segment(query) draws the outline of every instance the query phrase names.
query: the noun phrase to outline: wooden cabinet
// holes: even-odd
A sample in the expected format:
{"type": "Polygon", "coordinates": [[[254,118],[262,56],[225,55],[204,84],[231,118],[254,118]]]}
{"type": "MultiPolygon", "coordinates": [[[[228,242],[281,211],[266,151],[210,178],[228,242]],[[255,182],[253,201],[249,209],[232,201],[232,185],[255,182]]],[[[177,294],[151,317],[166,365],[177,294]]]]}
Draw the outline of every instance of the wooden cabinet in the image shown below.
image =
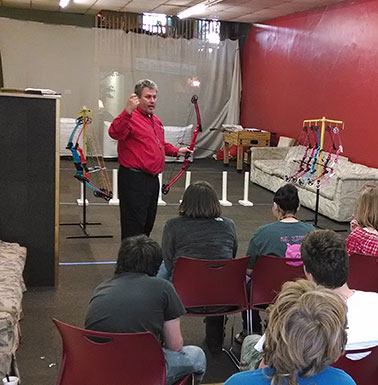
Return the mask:
{"type": "Polygon", "coordinates": [[[54,286],[57,282],[57,263],[59,244],[59,130],[60,96],[50,96],[28,95],[21,93],[0,93],[0,163],[1,167],[0,178],[0,239],[9,242],[16,242],[27,248],[27,254],[24,277],[27,286],[54,286]]]}
{"type": "Polygon", "coordinates": [[[224,165],[228,167],[229,161],[229,149],[230,145],[237,145],[237,171],[241,173],[243,166],[243,157],[244,149],[252,146],[261,147],[270,145],[270,132],[265,132],[246,130],[231,132],[224,132],[224,165]]]}

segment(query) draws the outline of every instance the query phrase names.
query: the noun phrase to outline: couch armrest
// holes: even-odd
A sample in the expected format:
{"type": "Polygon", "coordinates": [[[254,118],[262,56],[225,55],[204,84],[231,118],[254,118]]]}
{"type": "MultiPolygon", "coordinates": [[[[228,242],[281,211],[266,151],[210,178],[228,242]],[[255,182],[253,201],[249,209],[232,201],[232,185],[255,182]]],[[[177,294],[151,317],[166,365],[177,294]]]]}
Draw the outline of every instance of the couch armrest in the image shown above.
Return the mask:
{"type": "Polygon", "coordinates": [[[254,182],[255,174],[255,167],[254,162],[257,160],[284,160],[288,152],[291,147],[280,147],[282,148],[274,147],[250,147],[251,152],[250,173],[250,180],[254,182]]]}
{"type": "Polygon", "coordinates": [[[360,164],[348,162],[340,165],[340,170],[336,169],[339,179],[344,180],[350,180],[371,181],[375,182],[375,184],[378,185],[378,169],[365,166],[360,164]]]}

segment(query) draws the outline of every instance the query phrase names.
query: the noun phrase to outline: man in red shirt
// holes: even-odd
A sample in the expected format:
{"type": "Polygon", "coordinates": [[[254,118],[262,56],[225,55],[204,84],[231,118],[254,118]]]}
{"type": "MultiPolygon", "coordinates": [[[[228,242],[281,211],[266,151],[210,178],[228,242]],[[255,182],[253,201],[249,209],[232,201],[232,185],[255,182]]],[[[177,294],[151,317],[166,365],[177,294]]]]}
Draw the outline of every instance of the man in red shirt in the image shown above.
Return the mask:
{"type": "Polygon", "coordinates": [[[149,236],[152,230],[156,215],[159,190],[158,174],[163,171],[165,163],[165,155],[172,156],[184,156],[189,151],[187,147],[177,148],[170,144],[165,142],[163,124],[154,113],[157,97],[157,85],[151,80],[145,79],[137,82],[134,93],[127,100],[125,108],[119,116],[115,118],[109,129],[109,136],[118,141],[118,160],[120,164],[118,179],[118,187],[120,203],[121,225],[121,238],[142,234],[149,236]]]}

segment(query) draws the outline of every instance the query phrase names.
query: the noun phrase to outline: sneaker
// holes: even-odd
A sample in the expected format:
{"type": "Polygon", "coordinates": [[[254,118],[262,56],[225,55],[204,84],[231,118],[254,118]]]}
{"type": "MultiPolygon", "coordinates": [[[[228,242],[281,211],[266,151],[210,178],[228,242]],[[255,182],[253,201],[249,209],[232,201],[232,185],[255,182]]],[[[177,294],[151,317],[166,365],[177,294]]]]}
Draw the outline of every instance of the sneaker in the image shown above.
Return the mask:
{"type": "Polygon", "coordinates": [[[247,337],[248,333],[247,330],[244,329],[234,337],[234,341],[239,344],[241,345],[246,337],[247,337]]]}

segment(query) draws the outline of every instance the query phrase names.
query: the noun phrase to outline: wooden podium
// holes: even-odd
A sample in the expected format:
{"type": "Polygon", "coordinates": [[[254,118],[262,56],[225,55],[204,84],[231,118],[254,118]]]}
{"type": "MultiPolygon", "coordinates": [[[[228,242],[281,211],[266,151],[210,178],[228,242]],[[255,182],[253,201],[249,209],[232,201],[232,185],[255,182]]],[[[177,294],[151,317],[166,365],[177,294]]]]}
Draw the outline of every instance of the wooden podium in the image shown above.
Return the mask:
{"type": "Polygon", "coordinates": [[[270,132],[266,132],[247,130],[240,130],[242,131],[230,132],[224,132],[224,166],[229,166],[229,149],[230,145],[237,145],[237,172],[241,172],[243,168],[243,157],[244,149],[252,146],[261,147],[270,146],[270,132]]]}

